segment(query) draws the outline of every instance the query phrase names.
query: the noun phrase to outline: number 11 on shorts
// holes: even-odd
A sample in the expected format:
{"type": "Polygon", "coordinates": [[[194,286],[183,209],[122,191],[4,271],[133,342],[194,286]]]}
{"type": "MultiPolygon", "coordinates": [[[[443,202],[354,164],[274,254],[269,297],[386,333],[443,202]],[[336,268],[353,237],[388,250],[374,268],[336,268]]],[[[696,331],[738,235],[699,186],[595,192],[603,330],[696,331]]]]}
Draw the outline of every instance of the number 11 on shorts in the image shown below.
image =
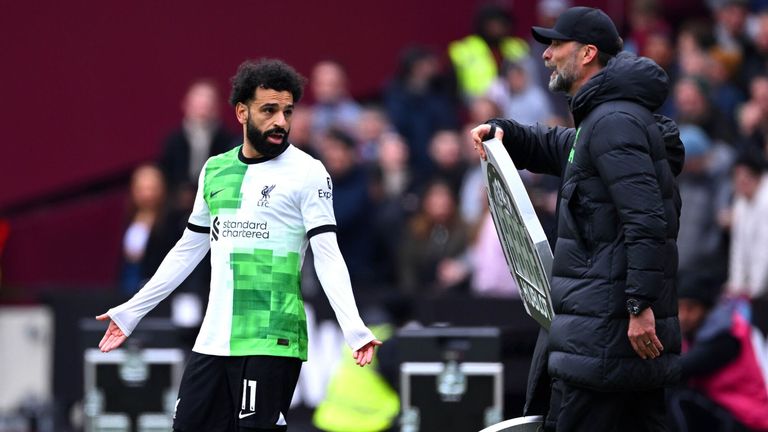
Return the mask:
{"type": "Polygon", "coordinates": [[[246,409],[246,403],[248,399],[248,393],[247,389],[251,388],[250,389],[249,411],[255,411],[255,407],[256,391],[257,381],[244,379],[243,384],[242,404],[241,409],[244,410],[246,409]]]}

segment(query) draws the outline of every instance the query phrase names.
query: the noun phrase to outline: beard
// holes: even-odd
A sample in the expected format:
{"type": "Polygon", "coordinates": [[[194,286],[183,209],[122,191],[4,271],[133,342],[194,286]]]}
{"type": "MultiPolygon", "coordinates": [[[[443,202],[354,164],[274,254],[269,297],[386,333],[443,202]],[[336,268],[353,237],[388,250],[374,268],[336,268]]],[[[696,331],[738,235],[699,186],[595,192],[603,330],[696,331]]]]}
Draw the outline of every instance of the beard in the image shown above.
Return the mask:
{"type": "Polygon", "coordinates": [[[274,157],[279,155],[289,146],[288,137],[288,131],[278,127],[263,132],[250,122],[250,115],[246,123],[246,137],[252,148],[265,157],[274,157]],[[274,134],[282,134],[282,140],[280,144],[274,144],[268,141],[268,137],[274,134]]]}
{"type": "Polygon", "coordinates": [[[563,92],[567,93],[573,84],[574,80],[567,76],[559,72],[555,71],[551,77],[549,82],[548,87],[551,92],[563,92]]]}
{"type": "Polygon", "coordinates": [[[548,85],[549,90],[553,92],[561,92],[568,93],[571,89],[578,78],[576,74],[575,69],[572,62],[569,62],[560,70],[555,69],[550,78],[548,85]]]}

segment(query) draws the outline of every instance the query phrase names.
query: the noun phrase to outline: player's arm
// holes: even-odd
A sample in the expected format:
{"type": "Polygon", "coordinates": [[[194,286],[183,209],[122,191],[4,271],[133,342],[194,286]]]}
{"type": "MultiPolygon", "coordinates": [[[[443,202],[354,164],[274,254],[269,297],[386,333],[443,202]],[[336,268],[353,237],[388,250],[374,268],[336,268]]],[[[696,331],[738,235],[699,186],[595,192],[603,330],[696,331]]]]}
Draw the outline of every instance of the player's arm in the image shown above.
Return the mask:
{"type": "Polygon", "coordinates": [[[310,236],[310,242],[314,257],[314,265],[321,285],[333,309],[344,336],[346,342],[352,349],[354,358],[359,366],[364,366],[372,362],[375,346],[382,344],[365,325],[360,316],[355,302],[348,270],[338,246],[336,235],[334,231],[329,230],[310,236]]]}
{"type": "Polygon", "coordinates": [[[181,238],[166,256],[151,279],[146,283],[142,289],[126,302],[96,317],[99,320],[111,319],[104,336],[99,344],[101,351],[107,352],[120,346],[133,331],[143,317],[164,299],[186,279],[207,253],[210,248],[209,232],[210,216],[208,205],[204,198],[204,180],[207,164],[201,172],[198,182],[198,189],[193,209],[187,226],[181,238]]]}
{"type": "Polygon", "coordinates": [[[354,299],[348,270],[339,249],[335,232],[336,228],[336,221],[333,208],[333,189],[330,176],[319,161],[314,161],[306,170],[300,205],[303,222],[313,251],[315,268],[322,287],[334,311],[347,343],[354,352],[354,357],[358,365],[363,366],[371,362],[375,346],[381,344],[364,324],[360,316],[354,299]]]}
{"type": "Polygon", "coordinates": [[[143,288],[125,303],[109,309],[106,313],[95,317],[99,320],[112,319],[99,347],[103,352],[107,352],[120,346],[135,328],[141,319],[184,281],[208,252],[210,245],[208,234],[194,231],[187,228],[181,238],[166,256],[156,272],[143,288]]]}

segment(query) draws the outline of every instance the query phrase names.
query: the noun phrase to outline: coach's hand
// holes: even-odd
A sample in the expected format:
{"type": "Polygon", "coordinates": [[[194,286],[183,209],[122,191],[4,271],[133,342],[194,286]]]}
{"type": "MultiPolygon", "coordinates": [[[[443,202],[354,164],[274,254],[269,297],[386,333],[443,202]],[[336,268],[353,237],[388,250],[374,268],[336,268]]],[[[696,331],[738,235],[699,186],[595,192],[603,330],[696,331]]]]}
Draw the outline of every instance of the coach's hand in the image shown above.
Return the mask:
{"type": "Polygon", "coordinates": [[[353,352],[353,357],[357,365],[361,367],[371,363],[373,359],[375,348],[376,346],[383,345],[381,341],[374,339],[359,349],[353,352]]]}
{"type": "Polygon", "coordinates": [[[655,317],[652,310],[649,306],[636,316],[630,314],[628,333],[628,337],[635,352],[643,359],[653,359],[659,356],[664,349],[655,332],[655,317]]]}
{"type": "MultiPolygon", "coordinates": [[[[483,147],[482,144],[486,136],[491,130],[491,125],[487,124],[483,124],[476,127],[470,131],[470,133],[474,146],[474,150],[478,153],[482,160],[486,160],[487,156],[483,147]]],[[[495,138],[502,140],[503,136],[503,129],[496,127],[495,138]]]]}
{"type": "Polygon", "coordinates": [[[102,352],[108,352],[119,347],[128,338],[119,327],[111,319],[106,313],[96,317],[96,319],[101,321],[110,320],[110,322],[104,336],[98,346],[102,352]]]}

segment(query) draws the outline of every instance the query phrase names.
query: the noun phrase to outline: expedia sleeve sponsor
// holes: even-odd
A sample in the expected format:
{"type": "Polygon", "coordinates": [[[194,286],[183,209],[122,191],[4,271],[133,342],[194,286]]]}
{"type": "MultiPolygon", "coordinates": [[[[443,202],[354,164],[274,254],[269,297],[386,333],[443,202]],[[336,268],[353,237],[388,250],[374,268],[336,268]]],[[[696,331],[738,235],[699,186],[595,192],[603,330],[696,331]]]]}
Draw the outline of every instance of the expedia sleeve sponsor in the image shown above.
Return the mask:
{"type": "Polygon", "coordinates": [[[333,187],[332,186],[332,182],[330,176],[326,176],[327,190],[320,188],[317,189],[319,198],[323,198],[327,200],[331,200],[333,197],[332,191],[333,187]]]}
{"type": "Polygon", "coordinates": [[[332,180],[322,164],[316,160],[309,169],[304,184],[301,189],[301,200],[300,204],[303,223],[306,233],[317,227],[336,224],[333,208],[333,187],[332,180]]]}
{"type": "Polygon", "coordinates": [[[222,221],[219,235],[224,238],[246,238],[269,239],[270,233],[267,222],[239,221],[222,221]]]}

